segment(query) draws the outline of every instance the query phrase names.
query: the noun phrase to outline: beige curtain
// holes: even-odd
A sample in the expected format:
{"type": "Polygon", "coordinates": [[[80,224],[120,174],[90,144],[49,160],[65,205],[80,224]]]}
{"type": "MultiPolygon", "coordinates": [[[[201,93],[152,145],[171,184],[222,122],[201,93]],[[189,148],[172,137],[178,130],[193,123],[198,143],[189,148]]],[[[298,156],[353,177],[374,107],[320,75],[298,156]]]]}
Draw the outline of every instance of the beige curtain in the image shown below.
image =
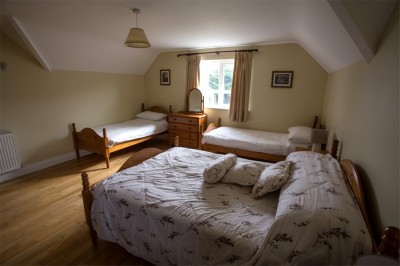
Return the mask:
{"type": "MultiPolygon", "coordinates": [[[[187,56],[187,81],[186,94],[186,98],[187,100],[188,93],[191,89],[195,88],[199,88],[200,82],[200,63],[201,57],[198,55],[189,55],[191,56],[187,56]]],[[[187,103],[185,100],[185,106],[187,111],[187,103]]]]}
{"type": "Polygon", "coordinates": [[[232,86],[230,105],[229,118],[230,121],[239,122],[245,122],[247,119],[247,114],[249,98],[250,84],[251,79],[252,57],[252,52],[236,52],[232,86]]]}

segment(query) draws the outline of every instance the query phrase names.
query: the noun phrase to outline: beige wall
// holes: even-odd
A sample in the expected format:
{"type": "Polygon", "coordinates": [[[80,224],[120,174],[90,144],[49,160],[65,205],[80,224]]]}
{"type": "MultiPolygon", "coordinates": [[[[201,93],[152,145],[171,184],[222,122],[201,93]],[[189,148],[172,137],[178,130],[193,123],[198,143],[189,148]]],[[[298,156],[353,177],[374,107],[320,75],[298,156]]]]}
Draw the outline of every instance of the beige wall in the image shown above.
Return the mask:
{"type": "MultiPolygon", "coordinates": [[[[292,125],[310,124],[314,115],[324,114],[324,121],[330,130],[330,140],[335,133],[343,145],[340,157],[352,159],[358,166],[367,189],[366,198],[375,231],[379,234],[383,227],[390,224],[399,226],[399,114],[398,13],[381,42],[376,56],[370,64],[359,62],[329,75],[312,58],[302,47],[296,44],[281,44],[239,48],[258,48],[259,52],[254,54],[249,121],[245,124],[235,124],[228,122],[228,111],[207,109],[211,121],[216,121],[219,116],[223,119],[223,124],[266,130],[284,132],[292,125]],[[293,89],[270,88],[272,70],[294,70],[293,89]]],[[[8,63],[10,71],[0,73],[0,128],[9,129],[15,133],[22,164],[30,164],[73,151],[72,139],[69,126],[70,122],[76,122],[78,127],[102,125],[132,118],[140,109],[140,103],[146,100],[146,105],[172,105],[175,112],[183,109],[185,100],[186,58],[176,56],[178,52],[161,53],[144,76],[67,71],[45,72],[34,59],[2,34],[1,39],[1,60],[8,63]],[[171,86],[160,86],[159,76],[160,69],[171,69],[171,86]]],[[[230,54],[221,54],[218,58],[226,58],[230,54]]]]}
{"type": "MultiPolygon", "coordinates": [[[[287,132],[288,127],[295,125],[311,125],[316,114],[321,117],[327,79],[327,74],[317,62],[300,46],[296,44],[277,44],[248,47],[244,48],[256,48],[260,51],[253,54],[252,79],[250,96],[249,119],[247,123],[229,123],[227,110],[209,109],[205,110],[209,117],[209,122],[215,121],[221,116],[223,125],[229,125],[280,132],[287,132]],[[273,70],[294,70],[293,88],[289,89],[271,88],[271,75],[273,70]]],[[[186,57],[177,57],[178,52],[167,52],[159,55],[145,75],[146,89],[146,103],[149,105],[162,103],[171,104],[175,112],[183,110],[185,101],[186,71],[186,57]],[[171,69],[171,86],[161,86],[159,82],[159,75],[160,69],[171,69]]],[[[222,53],[218,56],[203,56],[208,59],[213,58],[233,58],[234,54],[222,53]]],[[[235,49],[244,47],[233,47],[229,50],[235,49]]]]}
{"type": "MultiPolygon", "coordinates": [[[[1,61],[9,64],[9,72],[0,72],[1,100],[0,128],[12,130],[16,137],[18,151],[23,165],[31,164],[68,153],[73,151],[72,138],[69,125],[73,122],[77,123],[78,127],[95,126],[131,119],[140,109],[140,104],[146,100],[146,106],[159,105],[166,107],[171,104],[175,112],[183,109],[185,99],[186,57],[177,57],[177,52],[162,53],[154,62],[145,77],[132,75],[69,71],[58,71],[48,72],[42,69],[35,59],[3,34],[1,38],[1,61]],[[159,69],[171,69],[171,86],[159,86],[159,69]]],[[[256,46],[260,51],[254,54],[252,86],[250,100],[250,117],[248,123],[239,126],[252,128],[285,132],[290,125],[310,124],[314,115],[321,115],[327,73],[298,45],[291,44],[256,46]],[[295,70],[293,85],[293,89],[276,89],[270,87],[272,70],[295,70]]],[[[221,116],[224,124],[229,124],[227,111],[209,109],[210,121],[215,121],[221,116]]],[[[233,54],[220,54],[219,59],[223,56],[232,58],[233,54]]]]}
{"type": "Polygon", "coordinates": [[[374,59],[368,64],[364,61],[353,64],[330,75],[328,81],[326,100],[324,107],[324,117],[330,131],[330,140],[334,133],[342,143],[341,158],[348,158],[353,160],[357,165],[362,175],[362,180],[366,190],[366,201],[373,225],[378,239],[383,227],[390,225],[399,226],[399,107],[399,30],[398,7],[396,11],[388,25],[379,45],[374,59]]]}
{"type": "Polygon", "coordinates": [[[23,165],[34,163],[65,154],[73,151],[73,144],[69,126],[71,122],[76,122],[79,127],[94,126],[126,120],[134,117],[136,113],[140,111],[141,103],[145,101],[144,86],[144,77],[131,75],[68,71],[58,71],[48,72],[42,69],[34,59],[6,36],[1,35],[1,62],[7,62],[10,71],[0,72],[1,78],[1,113],[0,128],[12,130],[16,137],[18,151],[23,165]]]}

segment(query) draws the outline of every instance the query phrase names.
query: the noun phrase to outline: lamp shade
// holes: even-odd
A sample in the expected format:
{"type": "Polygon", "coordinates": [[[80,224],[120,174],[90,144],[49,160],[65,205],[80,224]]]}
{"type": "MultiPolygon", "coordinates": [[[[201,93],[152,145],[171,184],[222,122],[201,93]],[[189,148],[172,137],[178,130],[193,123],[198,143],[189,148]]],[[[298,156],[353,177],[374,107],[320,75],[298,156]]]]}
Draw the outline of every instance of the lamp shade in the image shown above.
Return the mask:
{"type": "Polygon", "coordinates": [[[323,129],[312,129],[312,133],[311,136],[313,144],[312,147],[312,151],[316,152],[320,152],[321,150],[321,144],[326,144],[327,142],[328,135],[328,131],[323,129]]]}
{"type": "Polygon", "coordinates": [[[131,28],[129,32],[125,42],[125,46],[129,47],[138,48],[147,48],[151,46],[147,38],[143,29],[139,28],[131,28]]]}
{"type": "Polygon", "coordinates": [[[328,131],[323,129],[312,129],[312,141],[313,143],[322,144],[326,144],[327,142],[328,135],[328,131]]]}

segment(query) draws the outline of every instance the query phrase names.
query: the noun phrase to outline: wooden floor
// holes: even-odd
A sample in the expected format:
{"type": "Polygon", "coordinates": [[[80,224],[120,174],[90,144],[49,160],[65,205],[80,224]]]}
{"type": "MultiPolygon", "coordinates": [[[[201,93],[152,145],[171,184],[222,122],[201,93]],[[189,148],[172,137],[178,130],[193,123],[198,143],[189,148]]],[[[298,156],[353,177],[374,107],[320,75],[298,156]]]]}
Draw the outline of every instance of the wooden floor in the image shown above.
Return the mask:
{"type": "Polygon", "coordinates": [[[156,147],[162,149],[170,148],[165,140],[157,139],[112,154],[110,168],[106,169],[103,157],[93,154],[83,157],[79,160],[74,160],[12,180],[0,183],[0,265],[64,265],[69,264],[78,265],[148,265],[149,263],[131,255],[118,245],[100,240],[96,247],[92,244],[85,221],[81,193],[81,174],[83,170],[88,172],[91,183],[104,178],[116,172],[126,159],[138,150],[149,147],[156,147]]]}

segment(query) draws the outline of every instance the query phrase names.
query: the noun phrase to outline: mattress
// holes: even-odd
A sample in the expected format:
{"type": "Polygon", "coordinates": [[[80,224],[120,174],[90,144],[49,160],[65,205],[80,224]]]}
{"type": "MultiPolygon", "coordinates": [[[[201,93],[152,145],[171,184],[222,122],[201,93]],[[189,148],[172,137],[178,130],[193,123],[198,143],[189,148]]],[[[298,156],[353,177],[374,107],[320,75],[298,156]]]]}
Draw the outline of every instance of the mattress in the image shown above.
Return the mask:
{"type": "Polygon", "coordinates": [[[155,134],[163,132],[168,130],[168,122],[164,119],[159,121],[155,121],[146,119],[136,118],[137,119],[126,121],[121,123],[113,124],[105,126],[93,128],[93,129],[98,135],[103,136],[102,130],[106,127],[106,131],[109,142],[108,145],[110,147],[116,144],[124,142],[149,136],[155,134]]]}
{"type": "Polygon", "coordinates": [[[288,133],[282,133],[270,132],[247,129],[231,127],[220,127],[203,135],[202,143],[246,150],[252,151],[286,156],[295,150],[288,140],[288,133]]]}

